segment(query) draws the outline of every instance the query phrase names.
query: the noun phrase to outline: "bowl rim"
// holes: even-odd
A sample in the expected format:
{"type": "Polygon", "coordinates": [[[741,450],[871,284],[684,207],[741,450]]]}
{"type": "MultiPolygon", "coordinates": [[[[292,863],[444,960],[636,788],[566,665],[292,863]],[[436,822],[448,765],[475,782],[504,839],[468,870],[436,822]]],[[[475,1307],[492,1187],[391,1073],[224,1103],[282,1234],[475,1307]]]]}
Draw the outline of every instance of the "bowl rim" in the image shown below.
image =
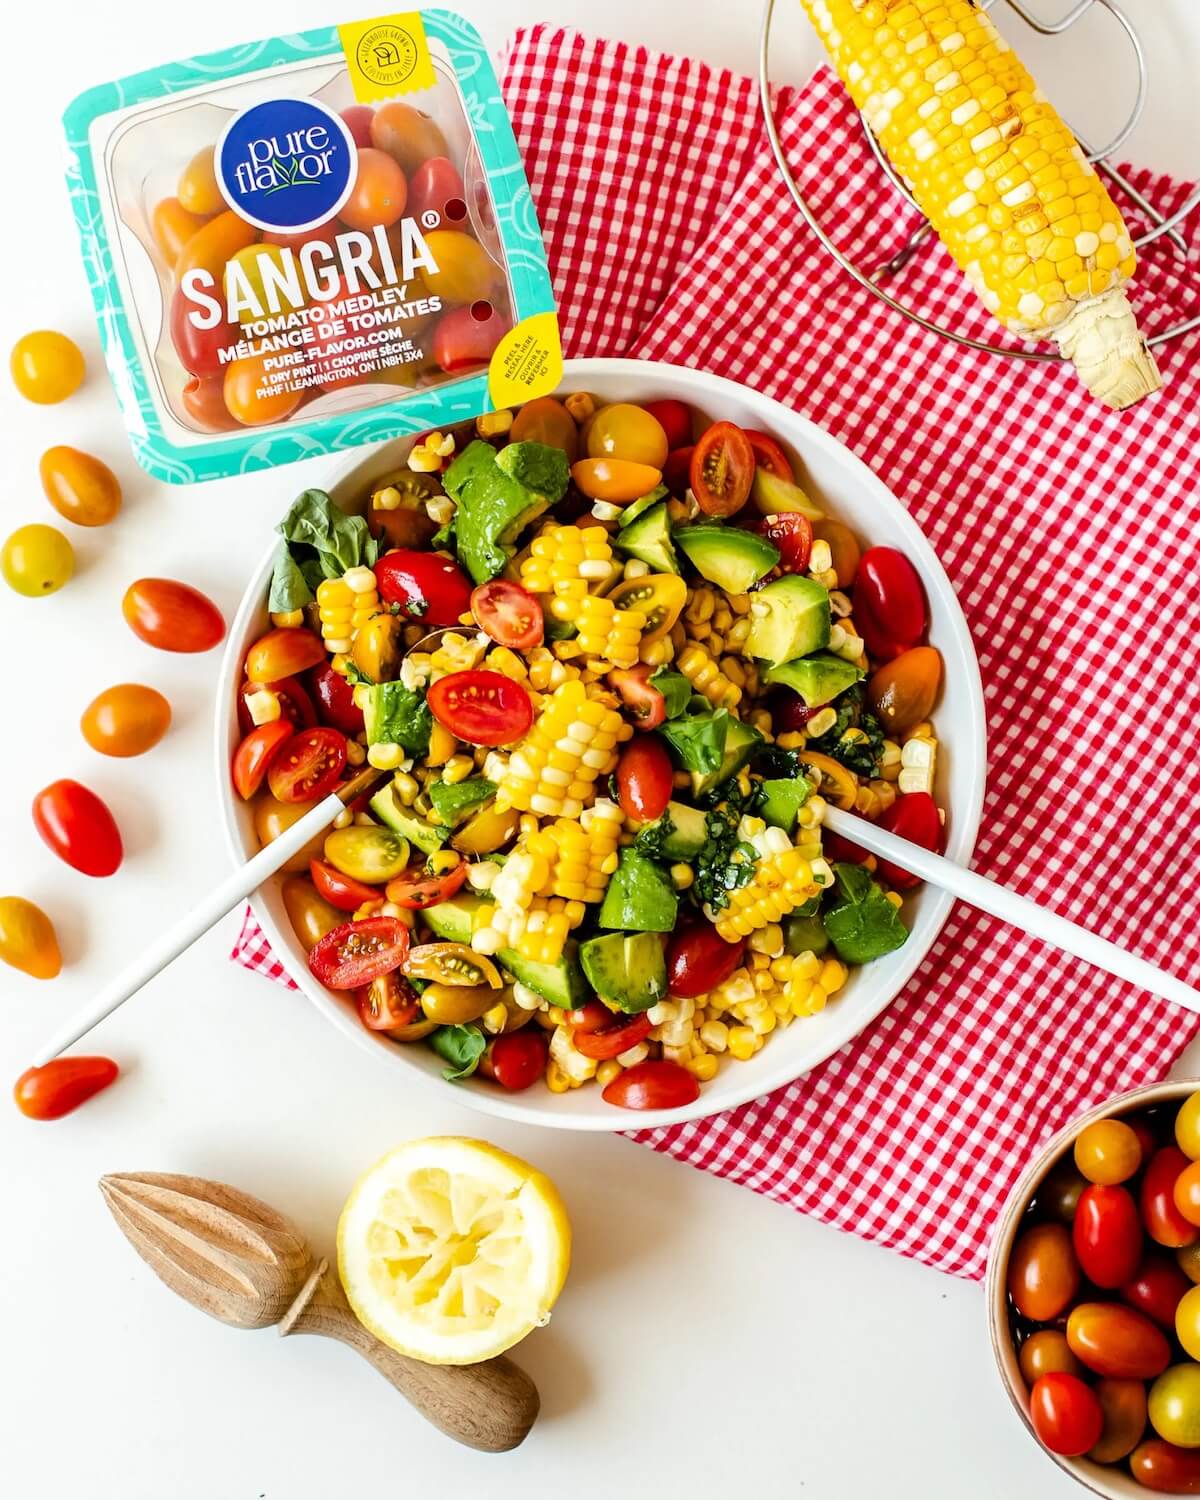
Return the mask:
{"type": "MultiPolygon", "coordinates": [[[[705,409],[725,399],[762,408],[762,424],[782,426],[789,446],[798,446],[787,431],[845,468],[867,497],[889,513],[928,591],[938,599],[948,620],[948,637],[938,644],[954,647],[966,708],[954,755],[968,763],[967,794],[954,802],[945,854],[967,866],[974,852],[983,805],[986,771],[986,720],[983,690],[975,648],[961,604],[930,542],[889,487],[848,447],[809,418],[749,386],[708,372],[664,362],[619,358],[567,359],[561,384],[586,384],[590,379],[669,380],[675,394],[705,409]]],[[[483,1113],[522,1124],[573,1130],[639,1133],[723,1114],[792,1083],[826,1061],[879,1017],[904,989],[937,940],[956,899],[949,893],[926,888],[922,913],[926,929],[921,941],[904,945],[890,984],[869,1006],[856,1012],[837,1011],[824,1054],[797,1068],[782,1046],[763,1068],[746,1067],[751,1077],[724,1090],[714,1103],[707,1088],[690,1105],[629,1115],[601,1102],[588,1112],[563,1113],[523,1103],[523,1095],[470,1086],[460,1089],[456,1098],[483,1113]]],[[[252,573],[227,634],[218,678],[214,718],[215,775],[226,847],[237,865],[247,858],[236,819],[236,806],[228,775],[229,711],[241,673],[241,651],[251,619],[260,611],[278,545],[273,541],[252,573]]],[[[386,1048],[305,972],[294,974],[284,959],[288,941],[256,893],[248,903],[281,965],[310,1001],[351,1040],[392,1066],[401,1050],[386,1048]]],[[[328,490],[344,484],[386,444],[358,448],[319,478],[328,490]]],[[[409,1068],[412,1074],[425,1078],[422,1068],[409,1068]]]]}

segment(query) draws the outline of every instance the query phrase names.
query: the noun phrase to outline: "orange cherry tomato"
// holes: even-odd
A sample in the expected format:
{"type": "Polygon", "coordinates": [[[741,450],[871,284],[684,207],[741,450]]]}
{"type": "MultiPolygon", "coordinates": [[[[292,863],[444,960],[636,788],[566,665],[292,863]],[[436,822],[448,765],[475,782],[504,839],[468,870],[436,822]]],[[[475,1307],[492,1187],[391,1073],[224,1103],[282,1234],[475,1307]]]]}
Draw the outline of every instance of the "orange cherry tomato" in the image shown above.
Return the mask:
{"type": "Polygon", "coordinates": [[[868,689],[872,704],[886,731],[894,737],[902,735],[929,716],[936,701],[942,680],[942,664],[939,652],[931,646],[918,646],[905,651],[876,670],[869,680],[868,689]]]}
{"type": "Polygon", "coordinates": [[[45,451],[39,463],[39,471],[43,489],[50,503],[61,516],[78,525],[90,527],[105,525],[112,521],[120,510],[122,499],[121,487],[115,475],[102,461],[83,451],[60,444],[45,451]]]}
{"type": "Polygon", "coordinates": [[[335,908],[320,896],[309,879],[299,876],[290,876],[282,884],[282,897],[289,921],[305,952],[310,952],[325,935],[344,922],[345,914],[335,908]]]}
{"type": "Polygon", "coordinates": [[[1041,1329],[1029,1336],[1021,1345],[1019,1353],[1019,1365],[1023,1377],[1030,1386],[1044,1374],[1059,1372],[1082,1376],[1085,1369],[1071,1351],[1063,1333],[1056,1329],[1041,1329]]]}
{"type": "Polygon", "coordinates": [[[42,790],[35,796],[32,809],[34,824],[43,841],[52,852],[77,871],[94,878],[104,878],[113,875],[122,863],[124,851],[120,832],[109,808],[94,792],[74,780],[60,779],[42,790]]]}
{"type": "Polygon", "coordinates": [[[1088,1302],[1079,1304],[1070,1311],[1066,1327],[1066,1337],[1072,1352],[1094,1373],[1108,1378],[1154,1380],[1169,1365],[1171,1349],[1166,1336],[1151,1320],[1135,1310],[1117,1303],[1088,1302]]]}
{"type": "Polygon", "coordinates": [[[88,745],[97,752],[113,757],[124,758],[142,755],[159,743],[168,730],[171,720],[171,706],[164,696],[152,688],[137,684],[121,684],[103,691],[86,708],[81,719],[81,731],[88,745]]]}
{"type": "Polygon", "coordinates": [[[1173,1196],[1175,1205],[1180,1214],[1192,1225],[1200,1226],[1200,1162],[1193,1163],[1182,1171],[1174,1183],[1173,1196]]]}
{"type": "Polygon", "coordinates": [[[175,265],[176,282],[181,282],[188,273],[195,270],[203,270],[212,278],[205,288],[210,292],[219,292],[222,285],[224,269],[227,263],[238,251],[255,242],[258,236],[258,231],[232,211],[225,211],[210,220],[187,241],[175,265]]]}
{"type": "Polygon", "coordinates": [[[227,206],[222,196],[217,182],[214,160],[214,148],[210,146],[202,149],[193,156],[182,172],[177,188],[178,201],[187,213],[199,216],[210,216],[222,212],[227,206]]]}
{"type": "Polygon", "coordinates": [[[1060,1224],[1038,1224],[1023,1232],[1015,1242],[1010,1257],[1007,1276],[1008,1292],[1019,1313],[1032,1322],[1050,1322],[1066,1310],[1077,1293],[1080,1280],[1079,1267],[1068,1230],[1060,1224]]]}
{"type": "Polygon", "coordinates": [[[61,1118],[110,1085],[119,1074],[118,1065],[110,1059],[96,1056],[58,1058],[43,1066],[28,1069],[18,1080],[14,1088],[14,1098],[20,1111],[30,1119],[45,1121],[61,1118]]]}
{"type": "Polygon", "coordinates": [[[421,266],[419,274],[427,292],[440,297],[445,304],[469,304],[489,298],[500,285],[501,273],[497,265],[472,235],[456,230],[433,230],[425,235],[426,243],[437,267],[436,271],[421,266]]]}
{"type": "Polygon", "coordinates": [[[253,682],[267,684],[282,678],[290,677],[323,663],[326,657],[323,642],[310,630],[298,628],[274,628],[254,643],[247,652],[245,667],[247,677],[253,682]]]}
{"type": "Polygon", "coordinates": [[[10,368],[13,381],[21,395],[36,404],[53,404],[68,398],[82,383],[85,376],[85,365],[81,351],[69,337],[52,330],[37,330],[21,337],[11,351],[10,368]]]}
{"type": "Polygon", "coordinates": [[[183,387],[181,393],[181,404],[191,424],[195,429],[205,432],[221,432],[234,430],[241,425],[230,412],[225,400],[224,387],[224,374],[190,377],[183,387]]]}
{"type": "Polygon", "coordinates": [[[381,105],[370,122],[370,144],[391,156],[407,174],[412,175],[428,157],[449,157],[449,146],[440,128],[429,115],[409,104],[393,101],[381,105]]]}
{"type": "Polygon", "coordinates": [[[61,956],[54,927],[49,917],[35,904],[19,896],[0,897],[0,960],[36,979],[47,980],[56,977],[61,970],[61,956]]]}
{"type": "Polygon", "coordinates": [[[293,726],[289,720],[282,718],[257,726],[244,737],[235,751],[232,764],[232,778],[238,794],[245,800],[250,800],[261,788],[271,761],[293,735],[293,726]]]}
{"type": "MultiPolygon", "coordinates": [[[[319,804],[315,801],[285,804],[279,802],[267,793],[261,793],[253,805],[255,831],[261,845],[267,846],[319,804]]],[[[296,874],[308,871],[311,860],[321,856],[326,836],[322,831],[282,866],[284,874],[296,874]]]]}
{"type": "Polygon", "coordinates": [[[1188,1494],[1200,1495],[1200,1451],[1181,1448],[1162,1440],[1154,1438],[1140,1444],[1130,1456],[1130,1467],[1133,1478],[1145,1490],[1176,1495],[1188,1494]]]}
{"type": "Polygon", "coordinates": [[[618,610],[638,611],[644,614],[646,621],[641,637],[642,644],[646,645],[660,640],[668,634],[675,624],[687,600],[687,587],[677,574],[649,574],[625,580],[614,588],[608,597],[618,610]]]}
{"type": "Polygon", "coordinates": [[[123,598],[122,608],[125,619],[137,637],[147,644],[163,650],[180,653],[206,652],[219,644],[225,633],[225,623],[217,607],[203,593],[189,585],[175,580],[143,577],[130,585],[123,598]]]}
{"type": "Polygon", "coordinates": [[[169,268],[175,266],[185,246],[209,221],[210,216],[193,213],[186,209],[177,197],[169,197],[158,201],[151,214],[151,229],[157,246],[169,268]]]}
{"type": "Polygon", "coordinates": [[[562,403],[553,397],[547,396],[528,401],[516,414],[510,432],[510,441],[536,441],[545,445],[560,448],[566,455],[569,463],[574,463],[578,455],[579,431],[573,419],[562,403]]]}
{"type": "Polygon", "coordinates": [[[832,565],[837,577],[838,588],[844,591],[850,589],[854,584],[861,555],[861,548],[852,531],[842,522],[826,517],[812,521],[813,536],[829,544],[833,560],[832,565]]]}
{"type": "Polygon", "coordinates": [[[289,381],[274,383],[271,376],[281,372],[272,367],[276,356],[260,354],[239,359],[227,366],[224,377],[223,390],[224,401],[230,415],[239,423],[246,426],[263,425],[283,421],[298,409],[304,398],[304,390],[289,388],[289,381]]]}
{"type": "Polygon", "coordinates": [[[1136,1174],[1141,1164],[1142,1148],[1137,1135],[1128,1124],[1116,1119],[1107,1119],[1094,1122],[1083,1130],[1076,1139],[1073,1151],[1076,1166],[1089,1182],[1107,1185],[1119,1184],[1136,1174]]]}
{"type": "Polygon", "coordinates": [[[1138,1380],[1105,1379],[1098,1382],[1093,1389],[1102,1409],[1104,1423],[1101,1437],[1088,1452],[1088,1456],[1098,1463],[1116,1463],[1133,1451],[1144,1434],[1147,1418],[1147,1396],[1144,1384],[1138,1380]]]}
{"type": "Polygon", "coordinates": [[[340,211],[341,220],[352,228],[360,230],[372,230],[376,225],[390,226],[402,218],[407,200],[407,180],[404,172],[390,154],[372,147],[358,149],[355,185],[340,211]]]}
{"type": "Polygon", "coordinates": [[[591,458],[578,461],[571,466],[572,477],[579,490],[589,499],[619,504],[627,503],[649,493],[661,482],[661,470],[652,466],[619,459],[591,458]]]}

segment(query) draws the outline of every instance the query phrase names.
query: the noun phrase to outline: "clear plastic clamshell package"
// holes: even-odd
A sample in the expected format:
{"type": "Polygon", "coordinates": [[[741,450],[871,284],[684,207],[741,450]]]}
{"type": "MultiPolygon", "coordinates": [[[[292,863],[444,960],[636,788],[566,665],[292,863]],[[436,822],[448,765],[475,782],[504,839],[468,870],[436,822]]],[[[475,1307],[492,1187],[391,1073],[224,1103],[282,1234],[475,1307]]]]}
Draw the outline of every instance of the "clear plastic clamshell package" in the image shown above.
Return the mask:
{"type": "Polygon", "coordinates": [[[108,364],[140,464],[158,478],[183,483],[262,468],[461,420],[550,391],[562,376],[558,329],[539,225],[496,77],[478,32],[454,13],[429,9],[277,38],[155,69],[86,92],[64,115],[70,153],[69,184],[108,364]]]}

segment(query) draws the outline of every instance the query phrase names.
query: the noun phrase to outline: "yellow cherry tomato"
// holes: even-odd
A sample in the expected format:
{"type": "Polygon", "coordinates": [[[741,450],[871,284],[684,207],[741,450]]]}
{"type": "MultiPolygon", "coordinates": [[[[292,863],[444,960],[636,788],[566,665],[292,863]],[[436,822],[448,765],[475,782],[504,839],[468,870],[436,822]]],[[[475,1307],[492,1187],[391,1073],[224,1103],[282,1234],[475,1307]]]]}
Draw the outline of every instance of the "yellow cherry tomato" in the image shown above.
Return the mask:
{"type": "Polygon", "coordinates": [[[265,317],[279,316],[297,310],[304,305],[303,282],[297,271],[298,296],[294,298],[276,281],[278,310],[272,309],[264,285],[266,270],[262,262],[270,261],[282,271],[286,249],[280,245],[254,243],[236,252],[226,264],[223,279],[223,290],[229,306],[236,307],[239,322],[243,324],[265,317]],[[246,305],[251,296],[258,305],[257,309],[246,305]]]}
{"type": "Polygon", "coordinates": [[[108,756],[125,758],[143,754],[161,741],[171,723],[171,708],[165,697],[152,688],[137,684],[121,684],[103,691],[88,706],[81,717],[81,733],[91,748],[108,756]]]}
{"type": "Polygon", "coordinates": [[[616,504],[627,503],[649,493],[661,482],[661,470],[657,467],[615,458],[591,458],[578,461],[571,466],[571,473],[577,487],[587,498],[616,504]]]}
{"type": "Polygon", "coordinates": [[[500,286],[500,271],[496,264],[473,236],[456,230],[435,230],[425,235],[426,244],[437,267],[436,272],[421,266],[419,273],[428,294],[440,296],[445,304],[468,304],[489,298],[500,286]]]}
{"type": "Polygon", "coordinates": [[[119,512],[122,501],[121,487],[115,475],[101,460],[83,451],[60,444],[45,451],[40,461],[39,472],[43,489],[51,505],[64,518],[80,526],[93,527],[109,524],[119,512]]]}
{"type": "Polygon", "coordinates": [[[263,425],[286,419],[301,405],[304,392],[292,390],[285,384],[273,384],[267,366],[273,355],[252,355],[229,364],[225,371],[223,391],[226,406],[231,416],[245,426],[263,425]]]}
{"type": "Polygon", "coordinates": [[[256,241],[258,233],[256,229],[231,211],[218,213],[188,240],[180,254],[175,267],[176,281],[181,282],[186,274],[194,270],[205,270],[213,279],[208,291],[221,287],[225,265],[239,251],[256,241]]]}
{"type": "Polygon", "coordinates": [[[21,337],[12,350],[10,365],[13,380],[19,392],[27,399],[38,404],[52,404],[64,400],[76,390],[84,380],[85,368],[83,356],[77,345],[67,336],[52,330],[37,330],[21,337]]]}
{"type": "Polygon", "coordinates": [[[214,148],[209,146],[196,153],[184,169],[179,180],[177,191],[178,200],[186,211],[197,216],[214,215],[222,212],[227,206],[217,183],[214,161],[214,148]]]}
{"type": "Polygon", "coordinates": [[[1084,1129],[1075,1140],[1073,1151],[1075,1163],[1081,1174],[1092,1184],[1116,1185],[1135,1175],[1141,1165],[1142,1149],[1137,1135],[1126,1123],[1116,1119],[1105,1119],[1093,1123],[1084,1129]]]}
{"type": "Polygon", "coordinates": [[[463,988],[435,982],[428,985],[419,996],[421,1008],[427,1018],[442,1025],[459,1025],[476,1021],[496,1003],[496,991],[486,985],[463,988]]]}
{"type": "Polygon", "coordinates": [[[163,258],[169,267],[173,268],[187,243],[209,222],[209,216],[190,212],[183,205],[177,197],[167,197],[156,204],[151,215],[151,229],[156,244],[163,258]]]}
{"type": "Polygon", "coordinates": [[[818,771],[820,775],[820,794],[840,809],[848,811],[854,809],[857,792],[857,783],[853,774],[838,762],[826,755],[805,749],[800,752],[800,758],[804,765],[818,771]]]}
{"type": "Polygon", "coordinates": [[[1188,1097],[1178,1112],[1175,1122],[1175,1136],[1179,1147],[1191,1160],[1200,1160],[1200,1090],[1188,1097]]]}
{"type": "Polygon", "coordinates": [[[687,599],[687,588],[682,578],[674,574],[651,574],[626,580],[613,589],[609,597],[618,610],[639,610],[647,617],[641,637],[643,644],[653,643],[665,637],[676,623],[687,599]]]}
{"type": "Polygon", "coordinates": [[[19,528],[10,535],[0,552],[0,565],[5,581],[17,592],[28,597],[41,597],[55,592],[68,582],[74,572],[74,553],[70,541],[57,528],[33,523],[19,528]]]}
{"type": "MultiPolygon", "coordinates": [[[[253,804],[253,820],[259,842],[264,846],[273,841],[319,803],[314,800],[292,803],[281,803],[267,792],[263,792],[253,804]]],[[[283,873],[289,874],[307,871],[311,860],[321,858],[325,835],[319,832],[306,846],[283,865],[283,873]]]]}
{"type": "Polygon", "coordinates": [[[310,952],[327,933],[347,920],[347,914],[339,911],[321,897],[308,877],[295,876],[283,881],[282,896],[290,923],[306,952],[310,952]]]}
{"type": "Polygon", "coordinates": [[[650,466],[661,470],[666,461],[669,447],[667,435],[661,424],[651,413],[640,407],[629,403],[615,403],[599,410],[590,421],[587,440],[587,454],[593,459],[612,458],[650,466]]]}
{"type": "Polygon", "coordinates": [[[58,975],[62,967],[60,952],[54,927],[50,919],[38,906],[20,897],[0,897],[0,960],[36,979],[52,979],[58,975]]]}

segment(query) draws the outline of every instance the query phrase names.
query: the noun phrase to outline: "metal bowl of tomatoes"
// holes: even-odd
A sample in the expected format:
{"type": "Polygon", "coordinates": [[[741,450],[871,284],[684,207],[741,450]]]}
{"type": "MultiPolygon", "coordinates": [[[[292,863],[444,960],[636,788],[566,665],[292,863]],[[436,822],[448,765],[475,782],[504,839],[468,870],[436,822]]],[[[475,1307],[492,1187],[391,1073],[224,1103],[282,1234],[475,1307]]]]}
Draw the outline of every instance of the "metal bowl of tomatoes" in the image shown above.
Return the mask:
{"type": "Polygon", "coordinates": [[[991,1340],[1002,1382],[1027,1431],[1062,1469],[1093,1493],[1116,1500],[1134,1500],[1152,1493],[1200,1494],[1200,1082],[1193,1079],[1138,1088],[1091,1110],[1059,1132],[1028,1168],[1008,1199],[992,1243],[985,1287],[991,1340]]]}
{"type": "MultiPolygon", "coordinates": [[[[685,402],[699,418],[774,435],[811,497],[869,545],[900,550],[916,570],[928,600],[928,638],[945,664],[938,708],[937,804],[947,810],[943,846],[949,857],[966,864],[974,847],[982,804],[986,758],[983,698],[972,640],[950,583],[922,533],[884,483],[839,442],[808,419],[740,385],[702,372],[636,360],[568,361],[562,391],[589,392],[601,403],[685,402]]],[[[838,1050],[880,1014],[917,971],[949,913],[952,898],[932,888],[915,889],[904,898],[904,919],[910,933],[903,946],[854,972],[825,1009],[768,1038],[769,1043],[747,1060],[728,1064],[685,1105],[632,1112],[604,1102],[600,1089],[584,1087],[555,1092],[540,1086],[511,1093],[478,1076],[450,1085],[444,1078],[445,1061],[426,1046],[399,1046],[385,1034],[364,1028],[351,994],[333,992],[316,980],[284,905],[283,880],[275,879],[257,893],[251,904],[273,950],[298,986],[337,1029],[389,1068],[425,1078],[438,1089],[456,1087],[463,1101],[486,1113],[522,1122],[579,1130],[615,1130],[665,1126],[727,1110],[795,1080],[838,1050]]],[[[240,735],[237,709],[247,651],[270,627],[266,598],[278,544],[272,543],[248,586],[229,634],[217,697],[216,764],[221,813],[232,856],[242,862],[260,847],[251,808],[234,793],[229,769],[240,735]]],[[[415,439],[406,437],[365,452],[330,473],[325,487],[336,504],[349,513],[363,513],[374,488],[404,465],[415,439]]]]}

